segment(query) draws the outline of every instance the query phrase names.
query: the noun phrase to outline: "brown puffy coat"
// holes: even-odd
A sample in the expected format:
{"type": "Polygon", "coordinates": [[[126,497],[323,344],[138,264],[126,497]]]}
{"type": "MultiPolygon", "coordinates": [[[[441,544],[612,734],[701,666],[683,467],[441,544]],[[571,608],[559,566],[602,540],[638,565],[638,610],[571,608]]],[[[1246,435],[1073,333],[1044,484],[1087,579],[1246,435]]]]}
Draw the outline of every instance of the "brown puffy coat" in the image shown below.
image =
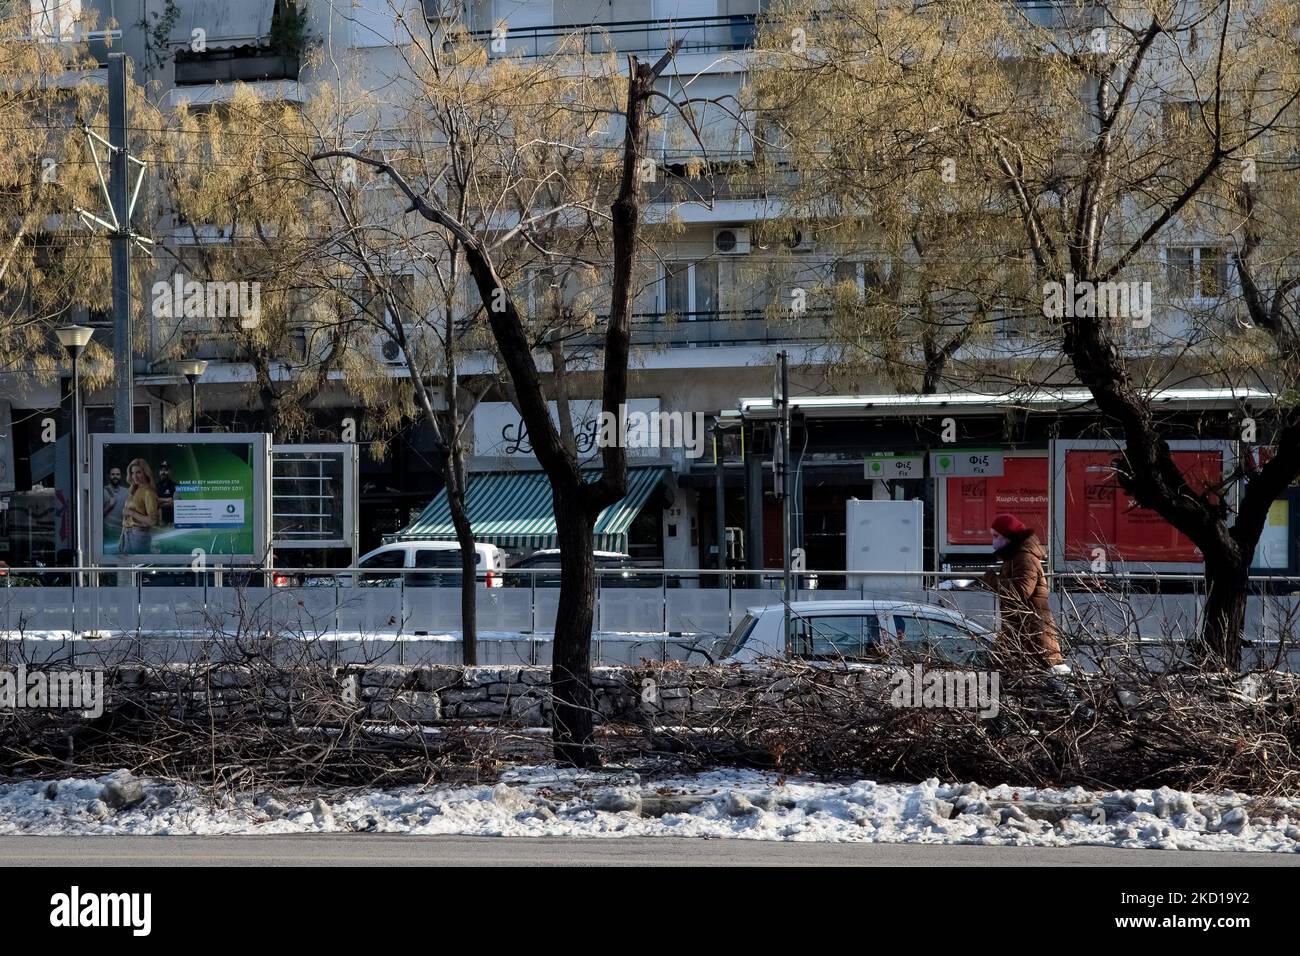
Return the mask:
{"type": "Polygon", "coordinates": [[[984,577],[984,583],[1000,597],[1000,626],[994,653],[1009,666],[1048,668],[1063,662],[1055,625],[1050,609],[1048,583],[1041,564],[1046,552],[1037,537],[1031,532],[1011,540],[994,555],[1003,561],[999,569],[988,571],[984,577]]]}

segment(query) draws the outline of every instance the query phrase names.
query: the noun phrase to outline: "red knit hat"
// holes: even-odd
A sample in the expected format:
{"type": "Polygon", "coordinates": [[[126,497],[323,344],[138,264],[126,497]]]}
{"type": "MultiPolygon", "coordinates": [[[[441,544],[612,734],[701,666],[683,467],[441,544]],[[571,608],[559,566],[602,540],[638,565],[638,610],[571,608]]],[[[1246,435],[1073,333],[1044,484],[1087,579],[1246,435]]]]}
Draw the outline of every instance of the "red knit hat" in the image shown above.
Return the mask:
{"type": "Polygon", "coordinates": [[[991,529],[1003,537],[1010,538],[1028,532],[1029,528],[1019,519],[1013,515],[1004,513],[996,516],[992,522],[991,529]]]}

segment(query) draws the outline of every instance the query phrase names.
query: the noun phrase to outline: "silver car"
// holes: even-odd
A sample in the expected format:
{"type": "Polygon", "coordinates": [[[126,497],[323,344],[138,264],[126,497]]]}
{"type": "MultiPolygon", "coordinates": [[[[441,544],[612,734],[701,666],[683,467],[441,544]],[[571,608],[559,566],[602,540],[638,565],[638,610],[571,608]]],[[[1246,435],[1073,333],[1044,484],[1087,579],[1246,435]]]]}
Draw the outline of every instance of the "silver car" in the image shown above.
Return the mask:
{"type": "MultiPolygon", "coordinates": [[[[978,665],[986,659],[994,634],[955,611],[934,605],[888,600],[851,600],[847,601],[796,602],[790,605],[791,626],[788,644],[788,656],[808,660],[881,660],[885,655],[910,652],[956,664],[978,665]]],[[[762,658],[787,658],[787,643],[782,633],[784,616],[782,604],[750,608],[730,636],[714,645],[712,656],[723,663],[746,663],[762,658]]]]}

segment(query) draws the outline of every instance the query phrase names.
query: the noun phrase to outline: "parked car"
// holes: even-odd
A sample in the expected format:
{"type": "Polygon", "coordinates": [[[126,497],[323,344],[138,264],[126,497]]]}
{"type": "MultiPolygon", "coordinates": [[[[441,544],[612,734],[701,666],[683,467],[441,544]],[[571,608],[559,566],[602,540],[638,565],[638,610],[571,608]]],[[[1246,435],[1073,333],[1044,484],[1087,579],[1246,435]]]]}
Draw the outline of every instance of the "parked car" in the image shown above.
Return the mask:
{"type": "MultiPolygon", "coordinates": [[[[808,660],[847,660],[878,661],[892,655],[933,657],[948,663],[982,666],[994,641],[992,633],[955,611],[934,605],[886,600],[849,600],[791,603],[790,656],[808,660]]],[[[783,637],[783,606],[779,604],[750,608],[730,636],[714,644],[711,657],[729,663],[747,663],[762,657],[786,658],[786,642],[783,637]]]]}
{"type": "MultiPolygon", "coordinates": [[[[358,559],[357,586],[398,587],[404,578],[407,586],[457,588],[461,586],[461,553],[459,545],[454,542],[427,541],[394,543],[381,546],[358,559]]],[[[505,553],[493,544],[475,542],[477,578],[478,585],[490,588],[502,587],[504,582],[501,572],[505,570],[505,553]]],[[[352,586],[352,573],[344,572],[336,576],[340,586],[352,586]]]]}
{"type": "MultiPolygon", "coordinates": [[[[627,553],[607,551],[594,551],[593,555],[600,587],[658,587],[664,577],[658,570],[640,565],[627,553]]],[[[558,588],[560,584],[560,553],[558,549],[542,549],[514,563],[509,570],[517,573],[507,575],[507,585],[514,587],[530,587],[534,585],[540,588],[558,588]],[[549,573],[523,573],[530,571],[540,571],[549,573]]]]}

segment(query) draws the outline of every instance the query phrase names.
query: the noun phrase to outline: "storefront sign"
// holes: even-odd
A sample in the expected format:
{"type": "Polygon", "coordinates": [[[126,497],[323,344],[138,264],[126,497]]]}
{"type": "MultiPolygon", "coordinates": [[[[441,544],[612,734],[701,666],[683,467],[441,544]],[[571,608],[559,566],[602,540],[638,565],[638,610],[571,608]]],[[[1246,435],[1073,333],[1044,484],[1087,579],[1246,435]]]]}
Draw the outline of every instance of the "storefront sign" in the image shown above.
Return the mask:
{"type": "MultiPolygon", "coordinates": [[[[474,455],[515,459],[533,459],[534,455],[527,428],[515,406],[507,402],[486,402],[478,405],[473,414],[474,438],[474,455]]],[[[599,443],[602,404],[595,400],[576,400],[569,402],[578,459],[584,461],[597,458],[600,453],[599,443]]],[[[628,441],[626,450],[629,457],[657,456],[663,453],[662,430],[658,425],[659,399],[632,399],[626,402],[628,416],[639,415],[649,423],[653,414],[656,425],[654,429],[647,428],[636,433],[639,441],[628,441]]],[[[553,421],[558,422],[558,408],[552,401],[548,406],[553,421]]]]}
{"type": "Polygon", "coordinates": [[[1000,451],[981,449],[955,449],[931,452],[931,474],[938,477],[993,477],[1002,475],[1004,468],[1004,454],[1000,451]]]}
{"type": "Polygon", "coordinates": [[[904,479],[924,477],[924,456],[873,455],[866,458],[864,462],[864,478],[869,479],[904,479]]]}

